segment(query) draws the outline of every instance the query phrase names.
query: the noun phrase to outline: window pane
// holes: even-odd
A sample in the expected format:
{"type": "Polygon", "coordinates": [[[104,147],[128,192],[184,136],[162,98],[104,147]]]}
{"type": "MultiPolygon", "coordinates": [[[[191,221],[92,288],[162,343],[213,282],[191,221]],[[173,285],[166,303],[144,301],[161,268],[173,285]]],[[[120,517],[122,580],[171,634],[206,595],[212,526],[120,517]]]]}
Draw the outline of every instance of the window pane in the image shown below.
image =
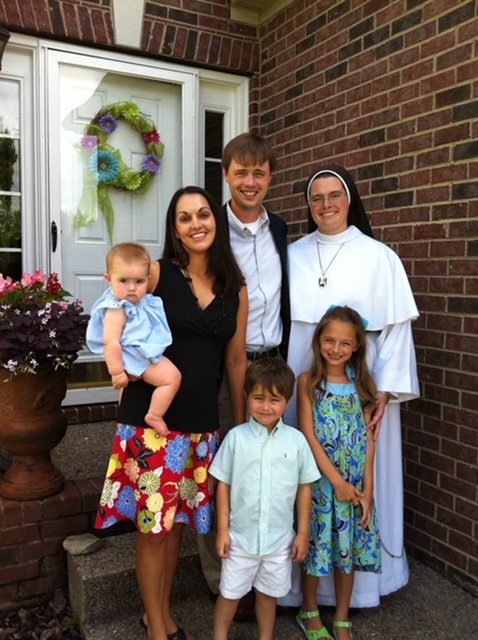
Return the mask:
{"type": "Polygon", "coordinates": [[[217,162],[205,161],[205,188],[216,200],[220,207],[223,204],[222,199],[223,199],[222,192],[222,173],[221,164],[217,162]]]}
{"type": "Polygon", "coordinates": [[[0,134],[8,134],[14,136],[19,136],[19,87],[18,82],[1,79],[0,82],[0,134]]]}
{"type": "Polygon", "coordinates": [[[6,252],[0,249],[0,273],[5,277],[9,276],[15,281],[20,280],[22,275],[21,253],[6,252]]]}
{"type": "Polygon", "coordinates": [[[224,114],[213,112],[206,112],[205,135],[205,154],[207,158],[221,158],[223,147],[223,126],[224,114]]]}
{"type": "Polygon", "coordinates": [[[0,192],[20,192],[20,164],[19,141],[8,137],[2,137],[0,133],[0,192]]]}
{"type": "Polygon", "coordinates": [[[20,162],[19,118],[20,108],[20,101],[19,82],[0,78],[0,273],[15,280],[20,279],[22,274],[22,257],[21,250],[22,240],[21,229],[20,162]]]}
{"type": "Polygon", "coordinates": [[[17,249],[21,248],[21,224],[20,197],[14,196],[0,195],[0,247],[4,248],[17,249]]]}
{"type": "Polygon", "coordinates": [[[224,137],[223,133],[224,119],[224,114],[210,111],[206,111],[205,118],[205,169],[204,173],[205,179],[205,189],[212,194],[217,201],[219,205],[222,205],[223,199],[222,189],[223,183],[221,161],[224,137]]]}

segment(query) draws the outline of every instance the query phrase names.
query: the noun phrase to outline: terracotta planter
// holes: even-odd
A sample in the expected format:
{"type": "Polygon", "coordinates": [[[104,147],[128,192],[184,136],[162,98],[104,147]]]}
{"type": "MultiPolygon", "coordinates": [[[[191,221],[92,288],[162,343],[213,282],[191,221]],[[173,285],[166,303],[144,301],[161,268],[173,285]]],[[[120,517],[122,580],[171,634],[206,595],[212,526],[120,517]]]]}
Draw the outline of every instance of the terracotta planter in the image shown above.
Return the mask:
{"type": "Polygon", "coordinates": [[[0,369],[0,447],[13,455],[12,464],[0,478],[0,496],[13,500],[23,501],[43,498],[60,492],[64,485],[64,476],[53,464],[50,458],[50,451],[59,444],[66,432],[67,420],[61,408],[61,403],[66,393],[66,371],[43,370],[31,375],[17,375],[10,378],[8,372],[0,369]]]}

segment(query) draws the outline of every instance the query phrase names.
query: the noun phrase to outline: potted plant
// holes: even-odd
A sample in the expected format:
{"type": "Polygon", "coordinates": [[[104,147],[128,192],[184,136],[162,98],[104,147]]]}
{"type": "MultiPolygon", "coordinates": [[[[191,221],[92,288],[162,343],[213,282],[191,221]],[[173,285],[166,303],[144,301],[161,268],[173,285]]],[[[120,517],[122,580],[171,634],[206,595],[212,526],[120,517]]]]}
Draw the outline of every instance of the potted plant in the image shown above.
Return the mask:
{"type": "Polygon", "coordinates": [[[63,474],[51,463],[50,452],[63,438],[66,428],[66,419],[60,406],[66,392],[66,372],[73,364],[84,345],[88,317],[78,300],[69,301],[70,294],[63,290],[56,273],[45,275],[38,271],[31,275],[27,273],[17,282],[0,274],[0,447],[13,454],[11,466],[0,478],[0,495],[11,499],[26,500],[45,497],[61,490],[64,484],[63,474]]]}

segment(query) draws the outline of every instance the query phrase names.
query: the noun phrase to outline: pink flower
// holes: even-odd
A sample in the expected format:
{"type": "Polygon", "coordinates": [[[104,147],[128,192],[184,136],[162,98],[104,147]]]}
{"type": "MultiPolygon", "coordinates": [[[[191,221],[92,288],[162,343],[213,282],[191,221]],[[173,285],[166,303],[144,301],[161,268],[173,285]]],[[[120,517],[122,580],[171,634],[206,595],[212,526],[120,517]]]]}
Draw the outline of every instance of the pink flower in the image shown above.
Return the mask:
{"type": "Polygon", "coordinates": [[[7,276],[8,277],[4,279],[3,274],[0,274],[0,292],[2,292],[5,290],[9,290],[8,288],[12,285],[13,281],[12,281],[11,277],[7,276]]]}
{"type": "Polygon", "coordinates": [[[84,135],[81,140],[81,144],[83,148],[86,152],[91,153],[97,149],[95,148],[99,145],[99,140],[97,136],[91,135],[84,135]]]}
{"type": "Polygon", "coordinates": [[[143,134],[143,138],[146,144],[157,143],[161,142],[160,141],[160,136],[157,130],[155,129],[151,132],[145,133],[143,134]]]}
{"type": "Polygon", "coordinates": [[[46,282],[47,278],[41,271],[37,270],[31,277],[31,283],[32,285],[38,283],[44,284],[46,282]]]}
{"type": "Polygon", "coordinates": [[[24,273],[20,281],[21,286],[26,289],[39,285],[43,286],[46,281],[46,276],[40,272],[42,271],[36,270],[33,275],[28,273],[24,273]]]}
{"type": "Polygon", "coordinates": [[[21,285],[24,287],[29,287],[32,285],[33,281],[31,274],[27,273],[24,273],[21,279],[21,285]]]}

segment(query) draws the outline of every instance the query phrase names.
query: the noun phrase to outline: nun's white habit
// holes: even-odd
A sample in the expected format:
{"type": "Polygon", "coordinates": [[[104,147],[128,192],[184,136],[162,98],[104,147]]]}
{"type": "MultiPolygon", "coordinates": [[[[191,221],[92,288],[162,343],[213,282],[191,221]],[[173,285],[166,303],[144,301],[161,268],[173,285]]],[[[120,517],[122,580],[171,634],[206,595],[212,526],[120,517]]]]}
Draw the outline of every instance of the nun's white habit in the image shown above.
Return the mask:
{"type": "MultiPolygon", "coordinates": [[[[317,230],[289,246],[289,275],[291,302],[291,331],[287,361],[297,376],[310,367],[312,355],[311,342],[317,323],[331,305],[346,305],[352,307],[367,321],[368,363],[379,390],[392,394],[383,418],[376,451],[375,493],[379,531],[382,542],[382,574],[356,572],[351,607],[373,607],[379,604],[381,596],[391,593],[408,583],[408,567],[403,540],[403,496],[400,410],[399,403],[417,397],[419,392],[411,324],[418,314],[406,273],[397,255],[385,245],[366,235],[352,225],[344,232],[334,235],[323,235],[317,230]],[[327,286],[319,286],[319,280],[326,270],[327,286]]],[[[299,606],[302,602],[299,567],[294,565],[292,591],[278,602],[284,606],[299,606]]],[[[319,579],[318,604],[335,605],[333,576],[319,579]]],[[[295,395],[286,412],[284,422],[297,426],[295,395]]],[[[347,173],[347,186],[352,192],[352,200],[358,199],[362,207],[355,185],[347,173]]],[[[344,183],[344,176],[336,174],[344,183]]]]}

